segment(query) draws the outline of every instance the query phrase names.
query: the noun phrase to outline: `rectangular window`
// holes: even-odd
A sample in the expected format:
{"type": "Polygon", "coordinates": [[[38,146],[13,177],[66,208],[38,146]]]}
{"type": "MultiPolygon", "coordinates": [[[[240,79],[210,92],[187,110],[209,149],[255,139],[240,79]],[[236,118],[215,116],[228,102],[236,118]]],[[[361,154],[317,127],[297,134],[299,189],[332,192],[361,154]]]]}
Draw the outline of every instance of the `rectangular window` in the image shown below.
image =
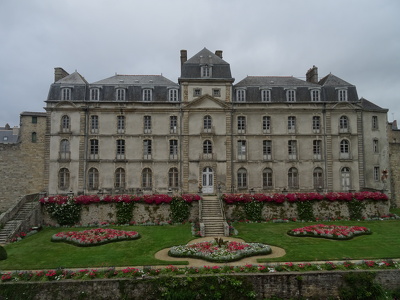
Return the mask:
{"type": "Polygon", "coordinates": [[[237,142],[238,160],[246,160],[246,155],[247,151],[246,142],[245,140],[240,140],[237,142]]]}
{"type": "Polygon", "coordinates": [[[213,96],[216,97],[220,97],[221,96],[221,92],[220,89],[213,89],[213,96]]]}
{"type": "Polygon", "coordinates": [[[374,139],[373,142],[373,152],[375,153],[379,153],[379,141],[376,139],[374,139]]]}
{"type": "Polygon", "coordinates": [[[380,168],[377,166],[375,166],[373,171],[374,181],[379,181],[380,179],[380,168]]]}
{"type": "Polygon", "coordinates": [[[120,133],[124,133],[125,129],[125,117],[123,116],[118,116],[117,119],[117,132],[120,133]]]}
{"type": "Polygon", "coordinates": [[[90,100],[93,101],[98,101],[99,99],[99,88],[93,88],[91,89],[90,90],[90,100]]]}
{"type": "Polygon", "coordinates": [[[237,121],[237,125],[238,133],[245,133],[246,131],[246,117],[242,116],[238,116],[237,121]]]}
{"type": "Polygon", "coordinates": [[[33,124],[37,124],[37,116],[32,116],[32,122],[33,124]]]}
{"type": "Polygon", "coordinates": [[[98,133],[98,129],[99,125],[98,116],[96,115],[92,115],[90,119],[90,125],[91,133],[98,133]]]}
{"type": "Polygon", "coordinates": [[[321,160],[322,154],[321,156],[322,152],[321,149],[322,145],[322,141],[320,140],[313,140],[313,154],[314,160],[321,160]]]}
{"type": "Polygon", "coordinates": [[[152,101],[152,90],[150,89],[144,89],[143,92],[143,101],[149,102],[147,101],[152,101]]]}
{"type": "Polygon", "coordinates": [[[94,139],[90,140],[90,159],[99,159],[99,141],[97,139],[94,139]]]}
{"type": "Polygon", "coordinates": [[[311,90],[311,99],[313,102],[317,102],[320,101],[320,91],[318,90],[311,90]]]}
{"type": "Polygon", "coordinates": [[[62,88],[61,93],[62,93],[61,98],[61,100],[71,100],[71,88],[62,88]]]}
{"type": "Polygon", "coordinates": [[[320,121],[320,117],[318,116],[313,116],[312,121],[312,127],[313,133],[320,133],[320,128],[321,126],[320,121]]]}
{"type": "Polygon", "coordinates": [[[286,94],[287,100],[287,102],[295,102],[296,100],[296,95],[295,90],[287,90],[286,94]]]}
{"type": "Polygon", "coordinates": [[[272,174],[272,170],[270,169],[265,169],[263,172],[263,189],[269,189],[273,187],[272,174]]]}
{"type": "Polygon", "coordinates": [[[372,116],[372,128],[373,130],[377,130],[378,128],[378,117],[376,116],[372,116]]]}
{"type": "Polygon", "coordinates": [[[151,133],[152,129],[152,127],[151,116],[144,116],[144,133],[147,134],[151,133]]]}
{"type": "Polygon", "coordinates": [[[170,159],[178,159],[178,140],[170,140],[169,143],[169,151],[170,159]]]}
{"type": "Polygon", "coordinates": [[[172,102],[178,102],[178,90],[176,89],[170,89],[169,92],[169,101],[172,102]]]}
{"type": "Polygon", "coordinates": [[[262,127],[263,133],[270,133],[271,129],[271,117],[269,116],[263,116],[262,127]]]}
{"type": "Polygon", "coordinates": [[[271,100],[271,91],[269,90],[262,90],[261,92],[261,96],[262,102],[270,102],[271,100]]]}
{"type": "Polygon", "coordinates": [[[288,143],[288,152],[289,160],[296,160],[297,158],[297,141],[295,140],[289,140],[288,143]]]}
{"type": "Polygon", "coordinates": [[[117,147],[116,152],[117,157],[115,158],[120,159],[125,159],[125,140],[117,140],[117,145],[116,143],[117,147]]]}
{"type": "Polygon", "coordinates": [[[199,88],[195,88],[193,91],[194,98],[195,97],[200,97],[202,93],[201,94],[201,89],[199,88]]]}
{"type": "Polygon", "coordinates": [[[338,101],[343,102],[343,101],[347,101],[347,90],[341,89],[342,90],[338,90],[338,101]]]}
{"type": "Polygon", "coordinates": [[[126,93],[125,89],[119,88],[121,89],[117,89],[116,92],[116,100],[119,101],[125,101],[125,93],[126,95],[125,91],[126,93]]]}
{"type": "Polygon", "coordinates": [[[207,65],[203,66],[201,68],[201,77],[210,77],[211,75],[211,67],[207,65]]]}
{"type": "Polygon", "coordinates": [[[291,133],[295,133],[296,127],[296,117],[293,116],[289,116],[288,119],[288,132],[291,133]]]}
{"type": "Polygon", "coordinates": [[[240,89],[236,90],[236,101],[239,102],[245,102],[246,100],[246,91],[243,89],[240,89]]]}
{"type": "Polygon", "coordinates": [[[173,134],[177,133],[177,116],[170,116],[170,133],[174,133],[173,134]]]}
{"type": "Polygon", "coordinates": [[[151,159],[152,157],[152,141],[150,140],[144,140],[143,143],[144,149],[143,151],[144,155],[144,159],[151,159]]]}
{"type": "Polygon", "coordinates": [[[264,140],[263,143],[263,159],[266,160],[271,160],[272,158],[272,141],[270,140],[264,140]]]}

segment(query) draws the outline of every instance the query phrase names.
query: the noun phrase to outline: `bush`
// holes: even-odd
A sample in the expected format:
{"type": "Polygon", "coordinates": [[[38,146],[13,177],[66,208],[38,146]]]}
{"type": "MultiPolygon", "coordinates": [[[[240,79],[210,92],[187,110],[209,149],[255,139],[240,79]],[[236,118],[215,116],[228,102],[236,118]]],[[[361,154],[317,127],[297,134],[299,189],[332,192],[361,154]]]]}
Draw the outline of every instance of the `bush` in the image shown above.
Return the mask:
{"type": "Polygon", "coordinates": [[[0,246],[0,260],[6,260],[7,258],[7,253],[4,247],[0,246]]]}

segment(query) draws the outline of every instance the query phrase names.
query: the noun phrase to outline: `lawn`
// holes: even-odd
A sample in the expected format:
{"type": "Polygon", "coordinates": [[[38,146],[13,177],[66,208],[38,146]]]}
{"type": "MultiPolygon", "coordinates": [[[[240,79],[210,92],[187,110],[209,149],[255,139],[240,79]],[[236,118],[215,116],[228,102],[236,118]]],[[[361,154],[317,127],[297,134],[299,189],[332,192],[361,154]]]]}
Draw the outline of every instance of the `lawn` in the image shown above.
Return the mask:
{"type": "MultiPolygon", "coordinates": [[[[52,243],[50,239],[52,235],[60,231],[81,230],[85,228],[46,228],[37,234],[28,237],[19,242],[6,245],[8,259],[0,262],[0,270],[45,269],[51,269],[60,267],[69,268],[93,268],[111,266],[126,266],[169,265],[171,262],[161,261],[154,258],[154,254],[161,249],[177,245],[185,244],[195,238],[191,236],[190,224],[183,225],[157,226],[136,226],[114,227],[117,229],[138,231],[142,237],[137,240],[112,243],[95,247],[78,247],[64,243],[52,243]]],[[[305,237],[293,237],[286,234],[288,230],[317,223],[242,223],[234,223],[235,228],[240,232],[237,237],[242,238],[247,242],[260,242],[285,249],[287,254],[283,257],[259,260],[261,262],[288,261],[340,260],[349,258],[354,259],[377,259],[400,258],[400,220],[388,220],[386,221],[367,221],[363,222],[347,221],[327,222],[327,224],[364,226],[372,230],[372,235],[360,236],[350,240],[342,241],[305,237]]],[[[184,258],[180,264],[185,264],[184,258]]]]}

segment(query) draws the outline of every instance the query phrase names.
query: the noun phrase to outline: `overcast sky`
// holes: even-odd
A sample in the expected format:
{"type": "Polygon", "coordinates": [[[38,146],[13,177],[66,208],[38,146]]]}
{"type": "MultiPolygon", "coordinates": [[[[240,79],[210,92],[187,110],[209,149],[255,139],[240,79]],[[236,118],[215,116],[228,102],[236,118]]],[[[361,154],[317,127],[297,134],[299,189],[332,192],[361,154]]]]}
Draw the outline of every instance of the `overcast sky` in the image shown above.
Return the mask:
{"type": "Polygon", "coordinates": [[[356,86],[359,97],[363,97],[388,110],[388,120],[400,119],[400,0],[274,0],[203,0],[153,0],[70,0],[66,1],[48,0],[0,0],[0,127],[8,123],[12,126],[19,125],[19,114],[24,111],[43,111],[50,84],[54,81],[54,67],[61,67],[71,74],[76,70],[91,83],[117,74],[162,74],[169,79],[176,82],[180,74],[180,49],[187,49],[189,58],[205,47],[212,51],[223,50],[223,57],[230,65],[236,83],[248,75],[291,75],[304,79],[306,71],[314,65],[318,67],[320,78],[331,73],[356,86]]]}

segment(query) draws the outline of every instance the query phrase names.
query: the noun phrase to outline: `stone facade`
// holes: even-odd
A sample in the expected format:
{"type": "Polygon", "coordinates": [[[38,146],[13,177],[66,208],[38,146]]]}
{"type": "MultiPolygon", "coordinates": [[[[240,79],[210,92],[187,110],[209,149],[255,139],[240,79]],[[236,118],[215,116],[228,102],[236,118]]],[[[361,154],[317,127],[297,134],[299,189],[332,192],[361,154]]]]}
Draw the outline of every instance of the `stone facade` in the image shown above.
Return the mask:
{"type": "Polygon", "coordinates": [[[70,74],[60,68],[56,68],[54,83],[50,87],[46,108],[49,115],[49,163],[46,172],[49,194],[72,193],[122,192],[133,193],[138,190],[165,193],[169,190],[185,193],[202,192],[206,194],[221,192],[283,192],[336,191],[385,190],[389,193],[390,186],[385,186],[381,180],[381,172],[389,167],[388,143],[386,133],[387,111],[363,98],[359,99],[355,86],[331,74],[319,80],[316,66],[307,71],[307,81],[288,76],[249,76],[234,85],[229,64],[222,59],[222,51],[211,52],[205,48],[188,60],[186,49],[181,51],[181,75],[176,83],[162,76],[150,75],[117,75],[90,84],[77,72],[70,74]]]}
{"type": "Polygon", "coordinates": [[[0,144],[0,212],[4,212],[19,200],[20,197],[27,194],[38,193],[47,189],[44,185],[45,149],[46,117],[46,113],[26,112],[22,112],[20,118],[20,127],[18,139],[16,143],[0,144]]]}
{"type": "Polygon", "coordinates": [[[391,202],[392,206],[396,207],[400,207],[400,171],[398,167],[400,164],[400,131],[397,125],[397,121],[392,122],[388,124],[387,130],[388,134],[389,147],[390,169],[388,169],[390,176],[390,180],[387,180],[387,184],[389,184],[392,192],[391,202]]]}

